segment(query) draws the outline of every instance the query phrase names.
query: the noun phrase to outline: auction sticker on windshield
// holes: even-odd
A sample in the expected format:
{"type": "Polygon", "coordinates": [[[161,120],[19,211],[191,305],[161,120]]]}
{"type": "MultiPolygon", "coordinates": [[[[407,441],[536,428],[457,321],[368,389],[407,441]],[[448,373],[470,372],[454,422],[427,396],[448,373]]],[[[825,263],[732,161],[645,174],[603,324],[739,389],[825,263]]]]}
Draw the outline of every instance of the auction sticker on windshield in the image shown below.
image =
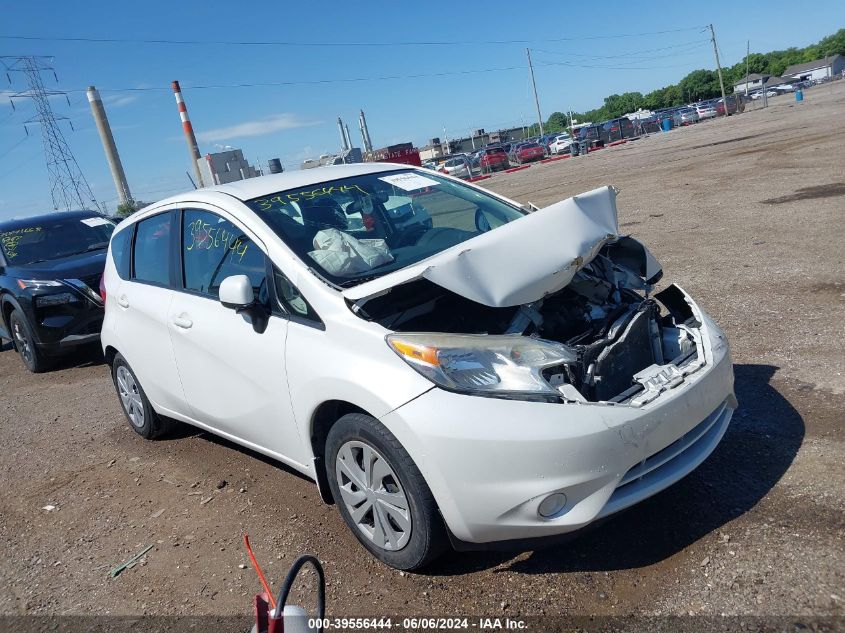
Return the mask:
{"type": "Polygon", "coordinates": [[[90,227],[93,227],[112,224],[112,222],[104,218],[98,218],[86,218],[81,220],[82,223],[90,227]]]}
{"type": "Polygon", "coordinates": [[[439,184],[436,180],[414,173],[401,173],[378,178],[387,183],[406,191],[413,191],[427,187],[436,186],[439,184]]]}

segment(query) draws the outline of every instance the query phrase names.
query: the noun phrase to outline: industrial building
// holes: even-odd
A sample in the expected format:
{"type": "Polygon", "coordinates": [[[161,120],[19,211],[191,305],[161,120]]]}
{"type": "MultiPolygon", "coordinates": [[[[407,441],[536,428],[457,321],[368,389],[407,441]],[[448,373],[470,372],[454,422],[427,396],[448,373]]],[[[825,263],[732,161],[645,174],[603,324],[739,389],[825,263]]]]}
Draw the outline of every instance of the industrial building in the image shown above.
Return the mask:
{"type": "Polygon", "coordinates": [[[786,78],[795,81],[829,79],[835,76],[845,74],[845,56],[837,54],[825,58],[809,62],[788,66],[782,75],[786,78]]]}
{"type": "Polygon", "coordinates": [[[521,140],[529,137],[529,127],[516,127],[514,128],[502,129],[489,133],[482,129],[474,130],[470,136],[443,140],[439,138],[433,138],[425,146],[420,149],[420,158],[426,161],[457,153],[471,152],[488,144],[521,140]]]}
{"type": "Polygon", "coordinates": [[[249,164],[245,159],[240,149],[234,149],[207,155],[205,157],[197,159],[197,164],[203,180],[209,186],[229,183],[262,175],[260,171],[249,164]]]}

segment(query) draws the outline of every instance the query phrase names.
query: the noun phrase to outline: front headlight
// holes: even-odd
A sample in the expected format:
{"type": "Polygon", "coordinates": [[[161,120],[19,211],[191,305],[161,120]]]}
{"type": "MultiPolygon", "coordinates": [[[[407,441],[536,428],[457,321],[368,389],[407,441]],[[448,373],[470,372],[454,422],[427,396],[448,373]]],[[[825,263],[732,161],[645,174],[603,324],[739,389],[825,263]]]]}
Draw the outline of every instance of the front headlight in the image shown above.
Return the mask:
{"type": "Polygon", "coordinates": [[[61,281],[55,280],[24,279],[17,279],[17,285],[22,289],[32,289],[44,287],[60,287],[64,285],[61,281]]]}
{"type": "Polygon", "coordinates": [[[542,370],[576,361],[576,353],[562,344],[516,335],[462,335],[427,333],[408,334],[389,334],[386,339],[391,348],[414,369],[437,385],[449,390],[479,395],[508,396],[560,396],[559,392],[542,377],[542,370]]]}

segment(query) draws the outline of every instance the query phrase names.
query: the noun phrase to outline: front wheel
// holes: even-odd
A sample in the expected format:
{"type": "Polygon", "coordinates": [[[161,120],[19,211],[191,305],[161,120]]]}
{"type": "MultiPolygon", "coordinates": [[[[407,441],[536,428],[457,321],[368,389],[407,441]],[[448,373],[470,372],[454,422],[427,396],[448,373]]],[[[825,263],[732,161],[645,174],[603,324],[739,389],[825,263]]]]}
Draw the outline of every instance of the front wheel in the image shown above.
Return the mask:
{"type": "Polygon", "coordinates": [[[432,562],[448,548],[448,537],[431,491],[411,458],[396,438],[374,418],[363,414],[346,414],[329,430],[326,447],[326,467],[331,490],[343,519],[364,547],[385,564],[400,570],[416,570],[432,562]]]}
{"type": "Polygon", "coordinates": [[[13,343],[14,347],[18,352],[24,364],[29,371],[33,373],[40,373],[48,369],[48,360],[37,347],[30,327],[24,315],[18,309],[14,309],[11,314],[9,319],[11,333],[13,337],[13,343]]]}

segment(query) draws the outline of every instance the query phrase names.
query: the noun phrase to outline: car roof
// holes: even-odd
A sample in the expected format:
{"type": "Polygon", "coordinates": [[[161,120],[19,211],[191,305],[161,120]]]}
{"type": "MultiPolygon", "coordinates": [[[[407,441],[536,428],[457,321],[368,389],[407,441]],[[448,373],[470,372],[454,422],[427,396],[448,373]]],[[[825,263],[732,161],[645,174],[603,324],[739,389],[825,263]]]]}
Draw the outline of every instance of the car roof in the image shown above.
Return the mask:
{"type": "Polygon", "coordinates": [[[14,219],[0,222],[0,231],[5,232],[49,222],[59,219],[65,219],[70,220],[87,218],[92,217],[104,217],[99,212],[88,210],[76,210],[72,211],[55,211],[45,214],[14,219]]]}
{"type": "MultiPolygon", "coordinates": [[[[416,167],[414,165],[391,163],[361,163],[359,164],[326,166],[309,169],[267,175],[215,186],[203,188],[196,190],[204,193],[220,192],[244,201],[280,191],[300,188],[349,177],[416,167]]],[[[156,202],[155,206],[179,202],[193,195],[193,190],[156,202]]]]}

